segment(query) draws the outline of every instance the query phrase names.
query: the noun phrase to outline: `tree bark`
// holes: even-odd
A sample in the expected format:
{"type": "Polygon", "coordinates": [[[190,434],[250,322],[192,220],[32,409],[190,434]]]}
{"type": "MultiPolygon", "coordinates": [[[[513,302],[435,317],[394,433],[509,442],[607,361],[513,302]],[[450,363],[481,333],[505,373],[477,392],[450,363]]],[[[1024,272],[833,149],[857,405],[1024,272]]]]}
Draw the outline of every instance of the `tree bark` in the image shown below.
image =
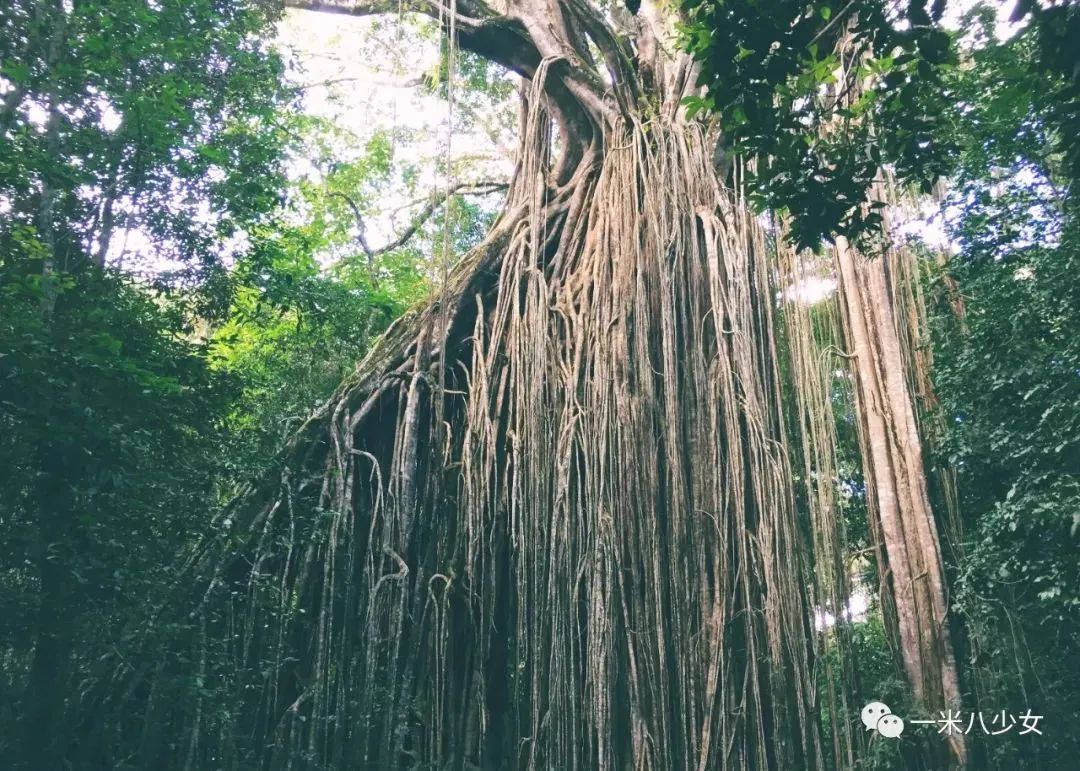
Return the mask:
{"type": "MultiPolygon", "coordinates": [[[[962,707],[958,673],[949,630],[947,592],[937,524],[930,505],[917,422],[893,306],[893,297],[887,274],[888,256],[867,259],[854,252],[843,237],[837,239],[835,252],[840,278],[840,291],[853,353],[858,411],[865,448],[863,462],[867,484],[873,488],[871,512],[884,545],[884,558],[878,561],[883,590],[888,592],[896,618],[900,657],[917,702],[929,710],[947,709],[958,710],[962,707]]],[[[958,762],[967,761],[963,735],[951,735],[948,742],[958,762]]]]}

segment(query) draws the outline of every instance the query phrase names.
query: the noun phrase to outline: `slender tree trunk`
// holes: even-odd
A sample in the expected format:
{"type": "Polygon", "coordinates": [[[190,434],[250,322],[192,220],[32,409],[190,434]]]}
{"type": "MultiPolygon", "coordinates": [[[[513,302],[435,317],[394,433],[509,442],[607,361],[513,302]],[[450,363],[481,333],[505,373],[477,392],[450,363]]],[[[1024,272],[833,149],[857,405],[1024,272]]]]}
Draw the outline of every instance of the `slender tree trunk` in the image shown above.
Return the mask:
{"type": "Polygon", "coordinates": [[[65,707],[73,643],[69,609],[71,590],[70,555],[67,548],[66,535],[70,529],[73,503],[64,463],[58,454],[45,447],[40,454],[39,465],[40,471],[33,500],[36,508],[36,544],[35,564],[39,584],[37,618],[34,627],[34,651],[28,679],[21,703],[24,711],[22,763],[28,768],[62,768],[65,746],[65,707]]]}
{"type": "MultiPolygon", "coordinates": [[[[74,502],[66,456],[47,438],[55,428],[46,416],[46,427],[33,459],[38,473],[30,500],[35,522],[34,559],[38,583],[38,607],[33,632],[33,656],[20,704],[23,713],[20,760],[26,768],[54,768],[62,765],[66,740],[65,712],[69,670],[73,644],[73,628],[68,611],[71,593],[71,576],[68,551],[74,502]]],[[[46,48],[48,114],[45,130],[46,171],[43,176],[39,196],[37,228],[44,250],[40,315],[45,335],[51,335],[58,296],[54,274],[67,269],[67,234],[58,233],[56,225],[57,207],[61,205],[59,176],[63,167],[60,134],[63,122],[58,67],[63,56],[68,27],[66,14],[59,3],[42,5],[41,25],[48,30],[47,38],[36,42],[46,48]]]]}
{"type": "MultiPolygon", "coordinates": [[[[929,709],[960,709],[961,701],[958,673],[949,631],[946,584],[937,525],[929,501],[920,437],[893,307],[893,295],[888,284],[886,255],[868,259],[856,254],[844,238],[838,238],[835,251],[840,277],[840,293],[854,357],[858,410],[866,451],[863,460],[867,484],[873,486],[873,511],[884,544],[885,560],[879,560],[883,590],[889,592],[896,618],[901,660],[917,701],[929,709]]],[[[952,736],[949,743],[958,762],[967,760],[963,736],[952,736]]]]}

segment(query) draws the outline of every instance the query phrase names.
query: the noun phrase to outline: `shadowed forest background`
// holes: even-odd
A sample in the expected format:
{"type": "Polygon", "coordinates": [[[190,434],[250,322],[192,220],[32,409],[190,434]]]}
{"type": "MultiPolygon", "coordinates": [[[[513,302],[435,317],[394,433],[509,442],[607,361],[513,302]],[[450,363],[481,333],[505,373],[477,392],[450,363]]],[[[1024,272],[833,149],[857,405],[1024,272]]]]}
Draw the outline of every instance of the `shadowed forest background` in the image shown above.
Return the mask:
{"type": "Polygon", "coordinates": [[[259,1],[235,0],[9,0],[0,11],[0,766],[13,769],[1074,768],[1080,753],[1080,203],[1080,8],[1074,2],[794,2],[790,0],[450,0],[259,1]],[[899,740],[864,729],[859,710],[878,700],[909,721],[899,740]],[[986,718],[957,736],[909,722],[950,711],[986,718]],[[1042,733],[997,729],[1029,709],[1042,733]]]}

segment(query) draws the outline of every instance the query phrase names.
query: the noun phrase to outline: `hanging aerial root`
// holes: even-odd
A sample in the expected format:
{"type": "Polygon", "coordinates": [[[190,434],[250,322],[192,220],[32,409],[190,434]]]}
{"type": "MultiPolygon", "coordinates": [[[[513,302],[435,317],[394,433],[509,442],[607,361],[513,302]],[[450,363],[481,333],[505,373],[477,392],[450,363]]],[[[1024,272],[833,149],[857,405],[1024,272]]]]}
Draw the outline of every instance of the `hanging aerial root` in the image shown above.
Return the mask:
{"type": "MultiPolygon", "coordinates": [[[[810,611],[814,548],[797,526],[774,334],[775,283],[759,223],[716,179],[700,128],[679,123],[611,128],[604,153],[561,187],[549,185],[548,118],[535,98],[508,207],[489,239],[452,273],[440,303],[399,324],[284,455],[281,480],[254,488],[228,512],[232,534],[203,548],[188,569],[199,589],[196,616],[206,629],[207,685],[195,707],[176,705],[175,724],[185,726],[190,765],[280,768],[510,767],[535,768],[821,768],[831,750],[819,742],[810,611]],[[217,699],[217,721],[195,720],[217,699]]],[[[829,584],[834,604],[843,587],[829,584]]]]}

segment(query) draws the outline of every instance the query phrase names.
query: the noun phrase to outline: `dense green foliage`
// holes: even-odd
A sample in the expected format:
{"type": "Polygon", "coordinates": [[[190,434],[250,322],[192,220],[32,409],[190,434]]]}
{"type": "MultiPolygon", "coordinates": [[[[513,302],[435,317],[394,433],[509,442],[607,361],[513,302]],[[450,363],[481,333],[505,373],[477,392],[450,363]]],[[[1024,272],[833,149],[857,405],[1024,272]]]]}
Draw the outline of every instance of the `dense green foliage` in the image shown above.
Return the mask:
{"type": "MultiPolygon", "coordinates": [[[[1071,171],[1047,135],[1061,106],[1059,85],[1040,72],[1037,42],[1030,33],[1003,45],[990,45],[974,53],[970,66],[956,84],[966,107],[955,129],[963,138],[954,190],[947,202],[959,250],[949,268],[961,288],[966,312],[961,323],[945,301],[936,317],[936,383],[947,425],[940,458],[957,469],[964,537],[955,552],[957,579],[953,602],[969,629],[972,687],[981,690],[980,703],[1018,704],[1048,715],[1076,714],[1079,708],[1075,651],[1080,643],[1080,560],[1076,559],[1080,524],[1080,236],[1080,210],[1064,184],[1071,171]]],[[[1065,767],[1080,749],[1080,735],[1061,729],[1035,743],[1001,741],[984,745],[987,755],[1002,766],[1065,767]]]]}
{"type": "Polygon", "coordinates": [[[1080,4],[1066,0],[1039,4],[1031,0],[1017,0],[1011,19],[1017,21],[1029,17],[1035,40],[1036,53],[1029,61],[1032,71],[1048,77],[1053,86],[1054,98],[1047,100],[1049,122],[1056,128],[1063,153],[1062,170],[1073,180],[1080,180],[1080,51],[1075,43],[1080,37],[1080,4]]]}
{"type": "Polygon", "coordinates": [[[800,246],[814,247],[837,232],[853,239],[880,230],[881,217],[867,194],[882,165],[890,164],[901,179],[921,183],[927,190],[935,178],[946,170],[952,147],[935,128],[950,99],[944,75],[956,60],[950,35],[938,25],[945,3],[914,0],[898,15],[894,4],[872,0],[807,4],[790,0],[759,2],[729,2],[725,0],[690,0],[684,3],[691,21],[683,29],[684,43],[700,65],[699,83],[708,87],[707,95],[687,100],[693,113],[705,107],[718,115],[729,151],[759,159],[751,174],[753,191],[762,208],[790,211],[793,216],[791,238],[800,246]]]}
{"type": "Polygon", "coordinates": [[[91,658],[115,643],[108,634],[167,586],[175,548],[204,526],[211,506],[215,434],[230,392],[208,366],[204,346],[193,334],[193,311],[214,312],[223,306],[225,240],[278,205],[282,142],[274,123],[284,99],[281,62],[258,35],[272,19],[265,8],[244,4],[47,3],[17,2],[6,5],[0,26],[0,69],[4,91],[0,117],[0,292],[4,309],[0,349],[0,425],[5,436],[3,494],[0,500],[6,592],[2,687],[6,711],[0,749],[7,764],[57,768],[68,751],[68,711],[91,658]],[[140,259],[173,268],[175,276],[152,292],[104,269],[107,260],[133,259],[120,245],[130,237],[143,243],[140,259]],[[179,297],[177,277],[206,291],[179,297]]]}
{"type": "Polygon", "coordinates": [[[175,268],[205,276],[215,268],[221,255],[220,242],[276,205],[282,182],[277,164],[282,142],[274,127],[278,107],[286,96],[281,84],[282,64],[258,35],[272,20],[265,6],[243,3],[164,3],[159,7],[141,2],[79,3],[72,5],[16,1],[7,5],[0,26],[0,58],[5,88],[0,124],[0,194],[8,211],[0,228],[0,246],[9,253],[22,248],[27,237],[42,240],[59,271],[87,257],[101,264],[124,230],[139,230],[153,239],[153,260],[172,261],[175,268]]]}
{"type": "Polygon", "coordinates": [[[159,301],[113,277],[90,268],[66,274],[53,285],[54,307],[47,317],[40,311],[45,292],[39,275],[17,275],[18,263],[0,262],[0,297],[4,310],[0,325],[0,423],[5,439],[0,448],[0,524],[0,549],[4,591],[0,605],[4,704],[5,745],[16,735],[9,730],[23,700],[16,673],[34,666],[33,686],[65,691],[73,685],[65,679],[85,666],[84,653],[107,647],[112,631],[169,583],[169,570],[177,543],[188,541],[206,520],[217,423],[229,398],[228,385],[209,370],[203,345],[182,337],[184,309],[173,302],[159,301]]]}
{"type": "MultiPolygon", "coordinates": [[[[228,415],[230,447],[223,462],[240,481],[266,463],[283,441],[340,382],[362,356],[369,341],[409,304],[423,295],[428,284],[419,267],[420,256],[414,245],[370,259],[356,244],[353,205],[370,209],[391,168],[385,137],[379,135],[353,161],[336,163],[319,185],[303,179],[291,187],[289,204],[266,222],[250,230],[248,250],[231,274],[235,288],[226,318],[212,328],[209,350],[214,371],[227,373],[240,381],[242,393],[228,415]],[[336,257],[339,261],[328,272],[319,262],[336,257]]],[[[293,122],[305,133],[305,147],[317,149],[338,135],[332,126],[300,118],[293,122]]]]}
{"type": "MultiPolygon", "coordinates": [[[[888,166],[895,177],[928,193],[937,178],[951,174],[963,140],[948,128],[965,96],[955,73],[958,62],[954,36],[941,25],[945,1],[912,0],[905,5],[868,0],[807,4],[789,0],[730,2],[725,0],[685,0],[688,21],[682,28],[682,44],[699,61],[699,81],[708,92],[686,99],[691,114],[705,109],[717,116],[726,152],[757,160],[748,170],[754,198],[763,209],[792,213],[790,236],[798,246],[814,248],[840,234],[854,240],[880,232],[881,205],[871,192],[882,166],[888,166]]],[[[1004,90],[1012,90],[1019,81],[1036,82],[1046,96],[1042,135],[1064,152],[1063,173],[1080,179],[1080,64],[1074,46],[1080,32],[1080,7],[1070,1],[1043,6],[1020,0],[1012,18],[1030,18],[1025,44],[1033,49],[1022,67],[998,71],[1004,90]]],[[[981,13],[992,21],[994,9],[983,7],[966,15],[966,27],[981,13]]]]}

